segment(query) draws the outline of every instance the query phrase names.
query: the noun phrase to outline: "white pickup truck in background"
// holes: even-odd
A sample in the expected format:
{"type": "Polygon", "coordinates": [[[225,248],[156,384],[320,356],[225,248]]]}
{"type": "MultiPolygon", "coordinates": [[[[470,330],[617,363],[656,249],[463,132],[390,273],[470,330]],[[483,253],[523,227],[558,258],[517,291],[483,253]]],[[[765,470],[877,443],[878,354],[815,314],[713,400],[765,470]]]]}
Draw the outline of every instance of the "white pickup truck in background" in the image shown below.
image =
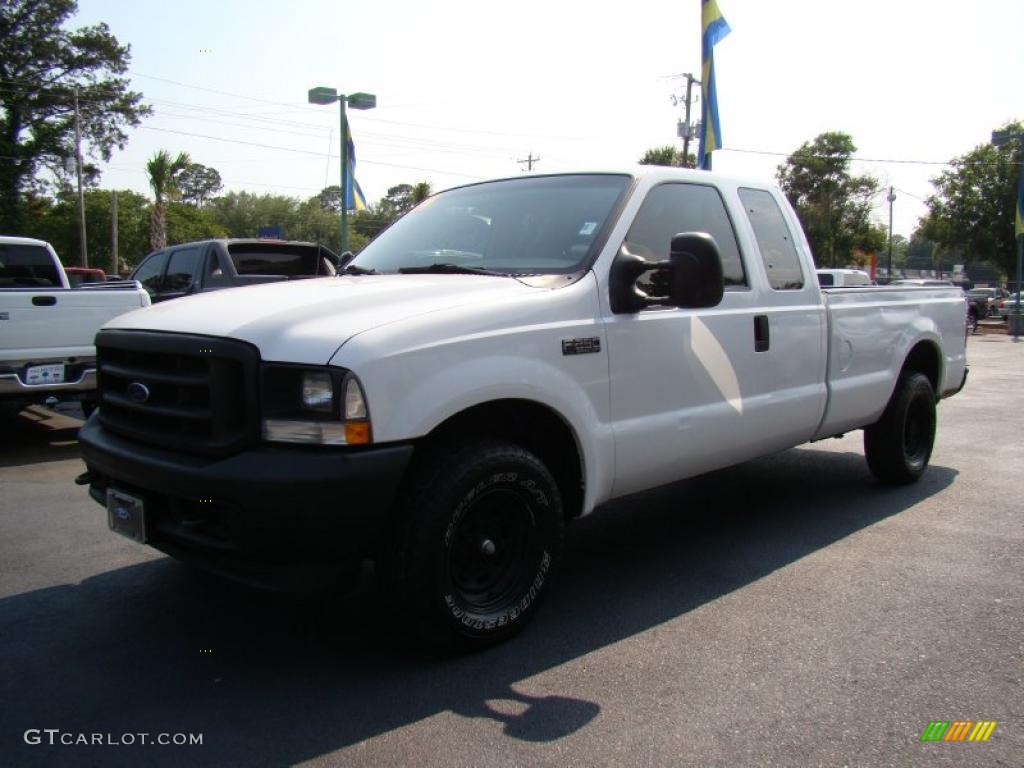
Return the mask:
{"type": "Polygon", "coordinates": [[[966,378],[964,297],[957,288],[819,288],[812,257],[793,210],[774,186],[695,171],[647,167],[622,172],[521,177],[460,187],[433,196],[380,235],[338,277],[253,287],[182,299],[118,317],[97,335],[101,406],[79,433],[87,471],[78,479],[106,509],[111,529],[184,560],[252,582],[296,586],[309,568],[352,568],[371,556],[382,579],[380,612],[441,643],[470,648],[504,640],[532,617],[560,562],[564,525],[615,498],[863,427],[868,466],[885,483],[912,483],[927,469],[936,427],[936,402],[961,390],[966,378]]]}
{"type": "Polygon", "coordinates": [[[52,247],[44,241],[22,237],[0,236],[0,408],[16,410],[28,404],[45,402],[50,398],[83,400],[84,411],[91,411],[96,383],[94,339],[96,332],[105,322],[124,312],[150,305],[149,295],[137,284],[125,282],[88,284],[72,289],[62,265],[52,247]]]}

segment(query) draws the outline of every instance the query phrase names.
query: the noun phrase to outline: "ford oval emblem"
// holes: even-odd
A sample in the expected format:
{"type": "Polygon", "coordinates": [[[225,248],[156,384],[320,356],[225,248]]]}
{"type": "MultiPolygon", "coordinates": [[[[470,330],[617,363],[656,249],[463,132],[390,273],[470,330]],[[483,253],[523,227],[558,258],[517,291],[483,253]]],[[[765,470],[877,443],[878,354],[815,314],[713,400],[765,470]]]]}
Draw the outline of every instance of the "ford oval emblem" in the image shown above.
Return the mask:
{"type": "Polygon", "coordinates": [[[151,394],[149,388],[144,384],[140,382],[133,382],[128,385],[126,392],[129,398],[138,403],[143,403],[147,402],[151,394]]]}

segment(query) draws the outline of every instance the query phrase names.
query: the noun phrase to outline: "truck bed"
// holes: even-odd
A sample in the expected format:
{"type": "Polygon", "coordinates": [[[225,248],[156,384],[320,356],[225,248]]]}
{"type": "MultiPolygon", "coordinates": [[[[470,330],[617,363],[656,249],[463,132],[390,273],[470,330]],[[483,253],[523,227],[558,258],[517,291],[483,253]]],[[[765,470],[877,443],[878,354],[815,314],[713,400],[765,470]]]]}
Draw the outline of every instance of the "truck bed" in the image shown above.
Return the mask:
{"type": "Polygon", "coordinates": [[[941,368],[937,373],[936,395],[941,398],[959,390],[966,374],[966,322],[964,298],[960,289],[953,287],[871,287],[821,289],[827,310],[829,340],[826,378],[829,404],[814,439],[832,436],[877,420],[889,399],[906,356],[911,339],[922,338],[932,341],[943,353],[941,368]]]}

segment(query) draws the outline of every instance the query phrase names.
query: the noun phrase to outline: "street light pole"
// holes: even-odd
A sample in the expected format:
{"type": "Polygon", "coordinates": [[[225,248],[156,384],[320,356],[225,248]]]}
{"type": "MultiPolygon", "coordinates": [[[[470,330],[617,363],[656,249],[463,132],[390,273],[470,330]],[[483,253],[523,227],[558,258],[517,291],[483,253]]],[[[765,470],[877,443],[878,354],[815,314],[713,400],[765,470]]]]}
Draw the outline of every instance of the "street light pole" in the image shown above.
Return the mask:
{"type": "Polygon", "coordinates": [[[1024,212],[1024,155],[1024,132],[1017,130],[992,131],[991,142],[994,146],[998,147],[1010,141],[1017,141],[1020,148],[1018,164],[1018,181],[1017,194],[1015,202],[1015,231],[1017,251],[1015,276],[1016,298],[1013,308],[1008,315],[1008,332],[1013,335],[1014,342],[1018,342],[1024,325],[1024,317],[1021,313],[1022,265],[1024,258],[1024,212]]]}
{"type": "Polygon", "coordinates": [[[887,275],[890,282],[892,281],[893,241],[893,204],[896,198],[893,186],[890,186],[889,193],[887,197],[889,204],[888,262],[887,265],[887,275]]]}
{"type": "Polygon", "coordinates": [[[347,224],[348,152],[348,129],[346,109],[346,96],[339,94],[338,100],[340,115],[341,149],[340,155],[341,159],[341,170],[340,174],[341,182],[340,229],[339,250],[339,257],[343,256],[348,249],[347,224]]]}
{"type": "Polygon", "coordinates": [[[373,109],[376,105],[376,95],[365,93],[339,94],[335,88],[317,87],[308,90],[308,101],[313,104],[324,105],[338,102],[340,110],[341,157],[340,172],[341,194],[339,232],[339,256],[343,255],[348,249],[347,224],[347,190],[349,186],[349,157],[348,142],[349,138],[346,105],[362,110],[373,109]]]}

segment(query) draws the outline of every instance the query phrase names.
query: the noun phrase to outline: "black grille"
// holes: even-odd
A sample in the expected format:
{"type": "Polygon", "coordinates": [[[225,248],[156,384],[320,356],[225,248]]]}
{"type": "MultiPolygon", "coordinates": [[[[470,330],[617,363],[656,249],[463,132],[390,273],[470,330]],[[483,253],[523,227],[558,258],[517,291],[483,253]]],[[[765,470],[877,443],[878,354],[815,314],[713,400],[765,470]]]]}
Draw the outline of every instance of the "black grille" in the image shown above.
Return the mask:
{"type": "Polygon", "coordinates": [[[100,399],[100,419],[105,428],[138,441],[169,449],[208,455],[226,455],[240,450],[257,440],[259,430],[256,386],[259,357],[255,348],[242,342],[201,336],[134,331],[102,331],[96,338],[100,399]]]}

